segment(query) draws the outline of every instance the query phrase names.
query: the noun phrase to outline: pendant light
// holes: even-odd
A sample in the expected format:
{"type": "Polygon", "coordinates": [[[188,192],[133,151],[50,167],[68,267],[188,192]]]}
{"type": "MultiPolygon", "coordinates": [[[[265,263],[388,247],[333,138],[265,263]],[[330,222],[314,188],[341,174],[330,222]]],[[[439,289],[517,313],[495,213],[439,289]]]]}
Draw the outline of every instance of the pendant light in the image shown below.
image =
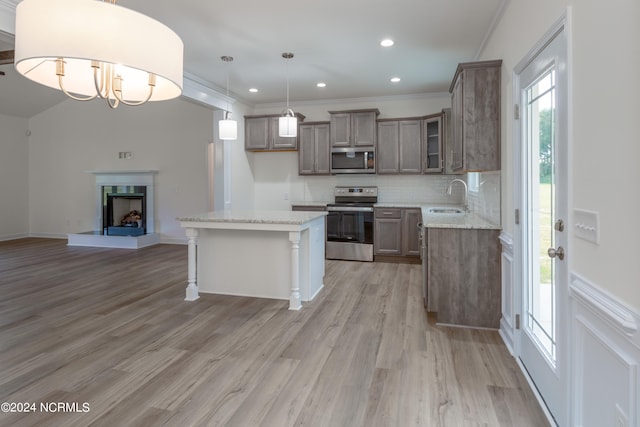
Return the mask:
{"type": "MultiPolygon", "coordinates": [[[[224,140],[237,140],[237,121],[229,119],[230,111],[228,111],[228,104],[227,109],[224,113],[224,119],[218,122],[219,128],[219,139],[224,140]]],[[[227,68],[226,83],[227,89],[226,93],[228,99],[229,96],[229,77],[228,64],[233,61],[234,58],[230,56],[222,56],[221,60],[227,63],[227,68]]]]}
{"type": "MultiPolygon", "coordinates": [[[[286,110],[283,116],[279,117],[279,137],[297,137],[297,118],[294,113],[289,107],[289,78],[288,67],[287,65],[286,106],[286,110]]],[[[282,57],[288,60],[292,59],[294,57],[294,53],[286,52],[282,53],[282,57]]]]}

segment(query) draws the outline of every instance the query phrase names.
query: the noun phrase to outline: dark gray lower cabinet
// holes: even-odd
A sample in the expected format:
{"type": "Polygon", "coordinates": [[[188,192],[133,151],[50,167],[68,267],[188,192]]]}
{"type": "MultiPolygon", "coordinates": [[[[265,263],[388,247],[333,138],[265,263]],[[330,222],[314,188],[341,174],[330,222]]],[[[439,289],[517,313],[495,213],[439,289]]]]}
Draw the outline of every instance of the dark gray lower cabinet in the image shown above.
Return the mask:
{"type": "Polygon", "coordinates": [[[412,208],[375,208],[374,254],[380,256],[415,257],[419,257],[420,251],[419,230],[418,225],[421,221],[421,210],[412,208]]]}
{"type": "Polygon", "coordinates": [[[402,254],[402,220],[401,209],[393,208],[375,208],[374,243],[374,255],[395,255],[397,256],[402,254]]]}
{"type": "Polygon", "coordinates": [[[437,312],[437,323],[490,328],[498,329],[501,315],[501,265],[499,235],[499,230],[429,228],[426,233],[427,237],[426,251],[427,261],[426,271],[427,307],[429,311],[437,312]]]}

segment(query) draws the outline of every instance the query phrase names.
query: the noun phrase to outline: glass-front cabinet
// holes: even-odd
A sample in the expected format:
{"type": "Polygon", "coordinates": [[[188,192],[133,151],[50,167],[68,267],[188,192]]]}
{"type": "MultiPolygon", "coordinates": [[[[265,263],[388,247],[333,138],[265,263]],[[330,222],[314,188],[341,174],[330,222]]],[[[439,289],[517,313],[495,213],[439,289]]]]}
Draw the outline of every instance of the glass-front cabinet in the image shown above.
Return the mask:
{"type": "Polygon", "coordinates": [[[423,173],[442,173],[444,164],[443,147],[443,125],[442,114],[436,114],[438,115],[429,116],[424,119],[422,128],[423,136],[422,141],[423,139],[423,173]]]}

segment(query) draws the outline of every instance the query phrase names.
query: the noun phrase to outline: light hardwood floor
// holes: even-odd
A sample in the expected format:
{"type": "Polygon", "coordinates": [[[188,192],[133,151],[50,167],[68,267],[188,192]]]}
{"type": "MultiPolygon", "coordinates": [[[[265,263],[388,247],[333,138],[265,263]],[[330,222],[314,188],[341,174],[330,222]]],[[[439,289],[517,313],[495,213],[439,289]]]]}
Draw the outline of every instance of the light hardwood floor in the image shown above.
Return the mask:
{"type": "MultiPolygon", "coordinates": [[[[419,265],[328,261],[323,292],[299,312],[289,311],[287,301],[211,295],[203,294],[198,302],[183,302],[186,283],[186,246],[160,245],[136,251],[112,249],[67,247],[64,240],[26,239],[0,243],[0,402],[76,402],[89,404],[89,412],[61,413],[26,413],[0,414],[0,426],[303,426],[544,426],[548,425],[522,374],[496,332],[435,326],[422,307],[419,265]]],[[[252,268],[239,262],[238,268],[252,268]]]]}

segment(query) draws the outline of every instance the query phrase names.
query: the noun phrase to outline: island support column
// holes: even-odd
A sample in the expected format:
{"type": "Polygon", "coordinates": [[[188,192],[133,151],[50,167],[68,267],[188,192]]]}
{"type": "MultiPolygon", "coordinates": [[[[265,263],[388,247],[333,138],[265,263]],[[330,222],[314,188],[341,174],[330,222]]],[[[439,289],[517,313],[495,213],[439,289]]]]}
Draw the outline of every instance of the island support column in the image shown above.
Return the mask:
{"type": "Polygon", "coordinates": [[[198,230],[194,228],[186,228],[186,234],[188,238],[188,284],[186,290],[186,301],[194,301],[198,299],[199,295],[197,283],[197,244],[198,230]]]}
{"type": "Polygon", "coordinates": [[[300,278],[300,254],[299,254],[301,234],[298,230],[295,232],[289,232],[289,240],[291,243],[291,292],[289,310],[300,310],[302,306],[301,304],[300,283],[299,284],[300,278]]]}

